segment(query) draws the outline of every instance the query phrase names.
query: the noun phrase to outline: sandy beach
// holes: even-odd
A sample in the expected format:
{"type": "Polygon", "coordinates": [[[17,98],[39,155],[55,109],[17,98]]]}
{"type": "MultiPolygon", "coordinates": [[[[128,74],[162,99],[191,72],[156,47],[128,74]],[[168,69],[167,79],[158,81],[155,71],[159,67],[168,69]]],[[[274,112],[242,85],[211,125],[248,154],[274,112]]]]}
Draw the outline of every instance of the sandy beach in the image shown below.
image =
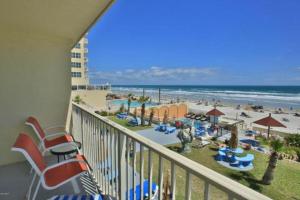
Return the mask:
{"type": "MultiPolygon", "coordinates": [[[[294,116],[294,112],[289,111],[282,114],[275,114],[274,111],[275,109],[272,110],[268,109],[264,110],[264,113],[248,110],[247,110],[242,106],[240,110],[238,110],[231,106],[226,106],[220,106],[216,108],[226,114],[224,115],[226,116],[222,116],[230,119],[240,120],[244,120],[245,124],[246,124],[247,128],[251,129],[254,128],[262,128],[266,129],[267,128],[253,123],[255,121],[262,118],[267,117],[270,112],[274,118],[282,122],[287,128],[276,128],[278,127],[271,128],[271,130],[289,134],[300,134],[300,117],[298,117],[294,116]],[[240,113],[244,112],[251,117],[250,118],[242,117],[240,113]],[[288,119],[288,122],[281,120],[284,118],[288,119]]],[[[213,107],[212,105],[205,106],[204,104],[198,105],[195,103],[189,102],[185,102],[189,105],[188,106],[190,112],[199,113],[205,113],[214,108],[213,107]]]]}
{"type": "MultiPolygon", "coordinates": [[[[286,134],[300,134],[300,117],[294,116],[296,112],[300,113],[300,106],[298,88],[295,88],[294,94],[289,87],[271,87],[255,86],[251,87],[233,86],[218,86],[214,87],[206,86],[149,86],[144,91],[146,95],[150,97],[153,102],[158,102],[158,87],[164,87],[164,90],[161,92],[160,99],[161,104],[168,104],[172,102],[184,102],[188,105],[189,111],[196,113],[206,113],[213,108],[213,106],[216,102],[219,103],[218,109],[226,115],[222,117],[224,118],[236,120],[243,120],[247,129],[259,130],[265,132],[266,127],[261,126],[253,123],[255,121],[268,116],[270,112],[273,117],[284,124],[288,128],[271,128],[271,132],[277,132],[286,134]],[[250,106],[259,105],[263,107],[263,112],[254,111],[250,106]],[[249,118],[241,116],[242,111],[243,112],[250,116],[249,118]],[[280,114],[274,112],[280,108],[283,112],[280,114]],[[241,105],[240,110],[236,109],[237,105],[241,105]],[[204,102],[208,102],[208,106],[205,106],[204,102]],[[199,102],[203,102],[199,106],[199,102]]],[[[135,86],[130,87],[126,86],[121,87],[112,87],[112,92],[125,97],[129,92],[137,96],[137,97],[143,95],[143,87],[135,86]]]]}

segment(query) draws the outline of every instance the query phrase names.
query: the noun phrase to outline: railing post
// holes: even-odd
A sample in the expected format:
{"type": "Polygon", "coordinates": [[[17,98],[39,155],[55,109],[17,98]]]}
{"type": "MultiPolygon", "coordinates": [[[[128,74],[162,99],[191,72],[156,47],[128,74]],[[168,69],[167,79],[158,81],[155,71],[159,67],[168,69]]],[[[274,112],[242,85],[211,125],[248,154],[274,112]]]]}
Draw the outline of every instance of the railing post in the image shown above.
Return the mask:
{"type": "Polygon", "coordinates": [[[151,199],[152,197],[152,183],[153,167],[153,162],[152,157],[153,157],[152,153],[153,154],[151,149],[149,147],[148,152],[148,196],[149,194],[148,199],[151,199]]]}
{"type": "Polygon", "coordinates": [[[123,166],[126,166],[126,156],[125,158],[126,150],[126,138],[124,134],[122,134],[118,133],[118,151],[119,149],[118,158],[119,161],[118,164],[119,183],[119,199],[121,200],[125,200],[126,198],[126,189],[125,191],[126,185],[126,168],[123,166]]]}
{"type": "Polygon", "coordinates": [[[80,141],[82,145],[81,146],[82,154],[84,154],[84,143],[83,128],[84,121],[83,118],[83,113],[82,109],[80,109],[80,113],[81,123],[81,141],[80,141]]]}
{"type": "Polygon", "coordinates": [[[141,143],[140,146],[140,199],[143,200],[144,197],[143,193],[144,195],[144,188],[143,190],[144,184],[143,186],[144,182],[144,147],[141,143]]]}
{"type": "Polygon", "coordinates": [[[164,176],[163,171],[163,160],[162,156],[159,156],[159,200],[163,200],[163,180],[164,176]]]}
{"type": "Polygon", "coordinates": [[[175,200],[176,196],[176,172],[175,163],[173,162],[171,162],[171,190],[172,200],[175,200]]]}
{"type": "Polygon", "coordinates": [[[186,185],[185,194],[185,198],[186,200],[190,200],[191,198],[191,183],[192,179],[191,181],[191,176],[190,172],[186,171],[186,185]]]}
{"type": "Polygon", "coordinates": [[[210,186],[208,181],[205,181],[205,187],[204,196],[204,200],[209,200],[210,198],[210,186]]]}

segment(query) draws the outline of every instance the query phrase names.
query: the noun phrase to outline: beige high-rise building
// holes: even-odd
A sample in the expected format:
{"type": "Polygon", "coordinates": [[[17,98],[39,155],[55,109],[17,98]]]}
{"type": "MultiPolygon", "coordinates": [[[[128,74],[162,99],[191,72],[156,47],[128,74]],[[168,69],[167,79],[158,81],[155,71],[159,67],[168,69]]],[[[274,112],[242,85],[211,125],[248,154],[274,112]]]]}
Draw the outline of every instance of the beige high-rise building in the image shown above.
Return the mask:
{"type": "Polygon", "coordinates": [[[106,96],[111,86],[107,84],[101,85],[90,84],[88,74],[88,65],[87,67],[88,60],[87,56],[88,52],[87,44],[88,44],[87,34],[82,38],[81,38],[71,51],[71,70],[72,76],[71,80],[72,88],[72,100],[75,96],[79,96],[83,102],[87,105],[96,109],[97,110],[105,109],[106,103],[106,96]]]}
{"type": "Polygon", "coordinates": [[[87,54],[88,52],[87,43],[88,45],[88,40],[85,35],[75,46],[71,51],[71,69],[72,77],[71,81],[73,90],[82,89],[86,89],[87,85],[89,85],[88,70],[87,64],[88,62],[87,54]]]}

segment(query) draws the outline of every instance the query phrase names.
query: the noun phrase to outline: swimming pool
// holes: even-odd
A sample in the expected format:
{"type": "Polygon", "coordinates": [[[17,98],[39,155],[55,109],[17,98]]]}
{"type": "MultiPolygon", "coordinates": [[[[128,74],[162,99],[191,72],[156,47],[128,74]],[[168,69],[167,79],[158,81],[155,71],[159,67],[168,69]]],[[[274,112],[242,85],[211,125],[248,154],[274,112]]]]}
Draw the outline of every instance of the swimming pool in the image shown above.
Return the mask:
{"type": "MultiPolygon", "coordinates": [[[[113,100],[109,101],[113,104],[111,105],[117,106],[121,106],[123,103],[126,109],[128,104],[128,103],[127,99],[116,99],[118,100],[113,100]]],[[[140,103],[137,101],[132,101],[130,107],[135,108],[137,107],[141,107],[141,103],[140,103]]],[[[146,107],[152,107],[158,105],[157,103],[152,102],[148,102],[147,104],[146,102],[146,107]]]]}

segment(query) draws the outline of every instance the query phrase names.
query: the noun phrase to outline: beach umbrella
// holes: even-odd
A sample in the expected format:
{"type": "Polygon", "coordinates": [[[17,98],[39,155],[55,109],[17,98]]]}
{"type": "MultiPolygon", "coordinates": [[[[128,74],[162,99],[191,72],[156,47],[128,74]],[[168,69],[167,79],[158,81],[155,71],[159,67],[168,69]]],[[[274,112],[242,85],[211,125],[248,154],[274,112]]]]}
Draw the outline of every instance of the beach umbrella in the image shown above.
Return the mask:
{"type": "Polygon", "coordinates": [[[253,123],[264,126],[267,126],[268,128],[268,137],[269,139],[270,129],[272,127],[282,127],[286,128],[286,126],[277,120],[272,117],[271,114],[271,112],[268,117],[263,118],[254,122],[253,123]]]}
{"type": "Polygon", "coordinates": [[[216,117],[218,117],[222,115],[226,115],[225,114],[217,109],[216,110],[216,106],[215,108],[206,113],[206,115],[210,116],[214,116],[214,123],[215,125],[215,121],[216,117]]]}

